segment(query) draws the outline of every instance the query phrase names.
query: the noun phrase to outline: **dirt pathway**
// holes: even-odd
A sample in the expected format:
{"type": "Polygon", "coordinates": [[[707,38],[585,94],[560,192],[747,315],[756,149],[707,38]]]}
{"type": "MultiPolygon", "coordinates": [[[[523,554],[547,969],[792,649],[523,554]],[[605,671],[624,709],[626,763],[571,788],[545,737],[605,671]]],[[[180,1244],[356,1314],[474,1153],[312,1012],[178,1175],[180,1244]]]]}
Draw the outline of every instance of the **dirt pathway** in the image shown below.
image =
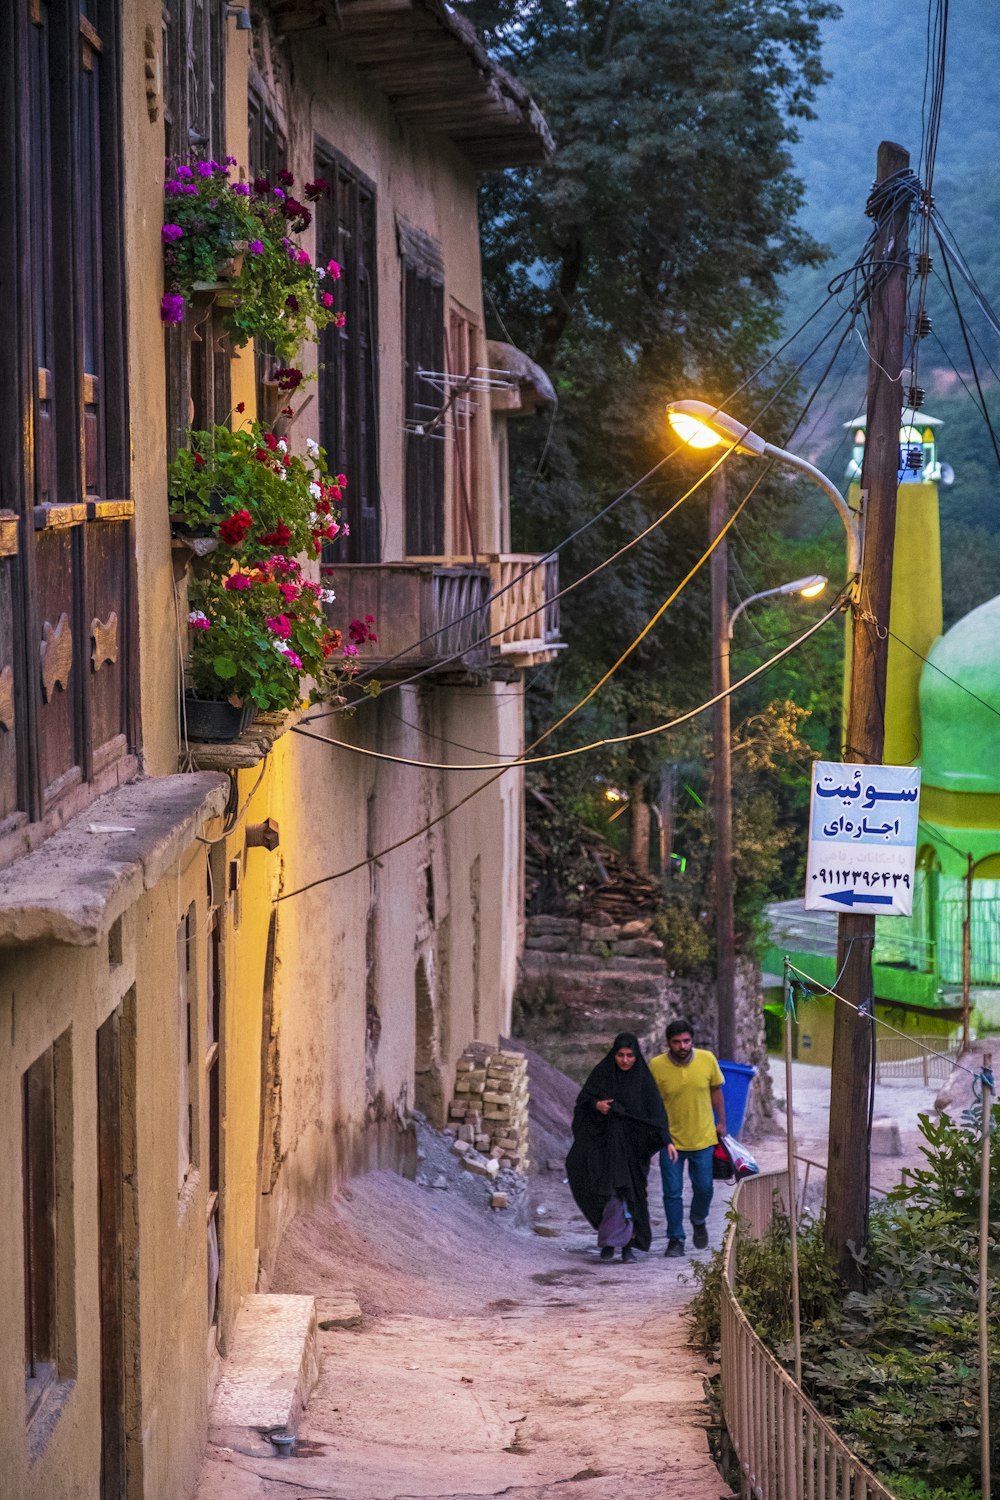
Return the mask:
{"type": "MultiPolygon", "coordinates": [[[[322,1372],[304,1419],[295,1457],[258,1460],[221,1448],[209,1448],[197,1500],[286,1500],[307,1495],[332,1500],[461,1500],[505,1494],[521,1500],[718,1500],[729,1493],[708,1455],[702,1361],[688,1345],[681,1312],[691,1288],[690,1263],[663,1259],[662,1204],[654,1220],[654,1251],[631,1266],[602,1265],[557,1173],[542,1174],[539,1221],[560,1228],[559,1238],[543,1238],[448,1193],[378,1173],[353,1182],[340,1201],[293,1224],[283,1245],[274,1290],[313,1293],[324,1317],[324,1296],[354,1290],[365,1314],[362,1328],[321,1333],[322,1372]]],[[[718,1197],[709,1226],[717,1244],[725,1208],[718,1197]]]]}

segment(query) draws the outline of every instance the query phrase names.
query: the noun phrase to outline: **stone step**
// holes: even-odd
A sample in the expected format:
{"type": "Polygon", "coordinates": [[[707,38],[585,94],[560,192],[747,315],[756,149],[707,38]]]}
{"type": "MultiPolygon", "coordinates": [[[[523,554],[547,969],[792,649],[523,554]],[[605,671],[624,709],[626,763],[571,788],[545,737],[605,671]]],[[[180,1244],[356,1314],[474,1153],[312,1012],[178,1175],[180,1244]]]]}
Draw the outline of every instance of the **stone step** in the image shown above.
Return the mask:
{"type": "Polygon", "coordinates": [[[239,1312],[231,1350],[223,1364],[212,1401],[209,1419],[210,1441],[256,1456],[274,1456],[276,1451],[265,1435],[273,1431],[295,1431],[319,1374],[319,1362],[316,1303],[313,1296],[258,1294],[246,1297],[239,1312]]]}

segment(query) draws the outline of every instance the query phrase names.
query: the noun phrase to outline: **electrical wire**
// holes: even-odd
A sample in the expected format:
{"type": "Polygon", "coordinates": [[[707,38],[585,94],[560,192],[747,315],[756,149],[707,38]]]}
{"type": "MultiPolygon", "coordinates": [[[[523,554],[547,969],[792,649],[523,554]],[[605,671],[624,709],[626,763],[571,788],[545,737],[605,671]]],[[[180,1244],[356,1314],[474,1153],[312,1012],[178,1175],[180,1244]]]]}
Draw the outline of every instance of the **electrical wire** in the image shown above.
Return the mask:
{"type": "MultiPolygon", "coordinates": [[[[705,483],[739,446],[736,439],[707,470],[666,510],[609,556],[525,614],[468,643],[448,657],[436,660],[419,671],[386,686],[377,696],[407,686],[441,670],[443,666],[462,660],[473,649],[490,641],[543,612],[618,560],[661,525],[705,483]]],[[[409,653],[422,643],[485,611],[492,601],[514,586],[592,523],[588,522],[556,549],[540,558],[500,589],[472,609],[450,621],[353,680],[353,686],[359,686],[376,671],[384,671],[386,665],[409,653]]],[[[793,368],[767,401],[751,418],[751,423],[759,420],[817,352],[848,314],[846,310],[840,313],[799,366],[793,368]]],[[[638,488],[684,446],[679,444],[645,475],[593,519],[598,519],[620,500],[638,488]]],[[[309,715],[303,722],[307,724],[356,709],[366,698],[349,704],[332,707],[309,715]]],[[[788,438],[794,433],[832,365],[831,359],[788,438]]],[[[834,352],[834,360],[850,330],[850,323],[834,352]]]]}
{"type": "MultiPolygon", "coordinates": [[[[281,893],[274,899],[277,903],[305,893],[317,887],[346,877],[379,862],[389,854],[422,837],[500,779],[509,766],[505,765],[487,781],[473,788],[456,802],[410,833],[379,851],[358,861],[342,870],[315,879],[288,892],[281,893]]],[[[763,674],[822,627],[837,610],[833,609],[792,644],[755,671],[731,686],[729,690],[670,722],[623,738],[635,739],[665,732],[701,713],[725,696],[730,696],[755,677],[763,674]]],[[[297,732],[326,743],[341,743],[297,727],[297,732]]],[[[490,769],[487,765],[472,768],[479,770],[490,769]]],[[[577,751],[567,753],[582,753],[586,746],[577,751]]],[[[347,744],[346,749],[358,749],[347,744]]],[[[616,743],[610,740],[602,743],[616,743]]]]}
{"type": "Polygon", "coordinates": [[[297,725],[291,731],[364,757],[382,762],[435,771],[480,773],[493,770],[503,771],[568,759],[600,749],[644,740],[664,733],[698,716],[771,669],[781,660],[799,647],[842,610],[839,599],[829,611],[787,646],[725,690],[672,719],[644,729],[617,736],[609,736],[578,746],[537,756],[527,754],[504,761],[476,763],[441,763],[393,755],[320,734],[297,725]]]}

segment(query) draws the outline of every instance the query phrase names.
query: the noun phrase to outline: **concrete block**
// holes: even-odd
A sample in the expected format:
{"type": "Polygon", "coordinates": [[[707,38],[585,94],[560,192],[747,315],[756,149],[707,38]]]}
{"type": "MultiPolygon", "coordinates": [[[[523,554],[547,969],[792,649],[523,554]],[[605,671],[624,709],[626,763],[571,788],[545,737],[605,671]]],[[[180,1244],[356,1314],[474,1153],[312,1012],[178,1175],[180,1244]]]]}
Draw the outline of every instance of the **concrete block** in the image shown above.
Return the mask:
{"type": "Polygon", "coordinates": [[[899,1126],[895,1118],[874,1119],[872,1127],[871,1151],[873,1155],[893,1157],[902,1156],[902,1150],[899,1126]]]}
{"type": "Polygon", "coordinates": [[[493,1177],[500,1169],[499,1162],[493,1159],[487,1159],[477,1153],[470,1153],[463,1157],[462,1165],[467,1170],[476,1175],[493,1177]]]}
{"type": "Polygon", "coordinates": [[[317,1317],[315,1299],[307,1296],[260,1294],[246,1297],[240,1310],[229,1356],[223,1364],[210,1409],[209,1426],[211,1439],[238,1450],[255,1454],[261,1453],[261,1433],[284,1428],[294,1432],[318,1377],[317,1317]]]}
{"type": "Polygon", "coordinates": [[[348,1294],[337,1296],[325,1296],[319,1300],[318,1312],[321,1314],[318,1326],[323,1331],[361,1327],[362,1323],[362,1314],[359,1302],[355,1296],[348,1294]]]}
{"type": "Polygon", "coordinates": [[[450,1148],[452,1154],[459,1157],[464,1157],[472,1148],[467,1140],[460,1138],[456,1138],[453,1142],[450,1148]]]}
{"type": "Polygon", "coordinates": [[[621,926],[619,936],[624,939],[630,939],[644,936],[649,932],[651,924],[650,919],[637,918],[629,921],[621,926]]]}
{"type": "Polygon", "coordinates": [[[493,1209],[506,1209],[508,1205],[508,1194],[501,1192],[495,1192],[490,1195],[490,1207],[493,1209]]]}

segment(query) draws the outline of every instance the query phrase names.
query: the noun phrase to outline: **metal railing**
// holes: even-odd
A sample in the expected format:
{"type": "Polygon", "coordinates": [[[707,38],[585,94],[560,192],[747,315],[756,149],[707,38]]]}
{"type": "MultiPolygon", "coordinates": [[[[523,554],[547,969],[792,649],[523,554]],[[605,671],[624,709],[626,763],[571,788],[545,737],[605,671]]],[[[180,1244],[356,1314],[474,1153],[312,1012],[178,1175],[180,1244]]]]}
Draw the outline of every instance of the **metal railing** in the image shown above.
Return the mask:
{"type": "MultiPolygon", "coordinates": [[[[737,1225],[728,1229],[724,1249],[721,1316],[722,1405],[726,1426],[740,1466],[743,1500],[891,1500],[896,1498],[851,1451],[758,1336],[740,1306],[735,1291],[738,1248],[737,1225]]],[[[787,1170],[747,1178],[738,1185],[732,1201],[743,1221],[743,1232],[761,1238],[772,1221],[776,1198],[785,1212],[790,1202],[787,1170]]]]}
{"type": "Polygon", "coordinates": [[[879,1083],[887,1078],[921,1078],[925,1085],[933,1079],[947,1080],[951,1073],[954,1060],[959,1057],[962,1049],[960,1036],[953,1039],[940,1035],[927,1035],[899,1036],[879,1032],[876,1038],[876,1078],[879,1083]]]}

